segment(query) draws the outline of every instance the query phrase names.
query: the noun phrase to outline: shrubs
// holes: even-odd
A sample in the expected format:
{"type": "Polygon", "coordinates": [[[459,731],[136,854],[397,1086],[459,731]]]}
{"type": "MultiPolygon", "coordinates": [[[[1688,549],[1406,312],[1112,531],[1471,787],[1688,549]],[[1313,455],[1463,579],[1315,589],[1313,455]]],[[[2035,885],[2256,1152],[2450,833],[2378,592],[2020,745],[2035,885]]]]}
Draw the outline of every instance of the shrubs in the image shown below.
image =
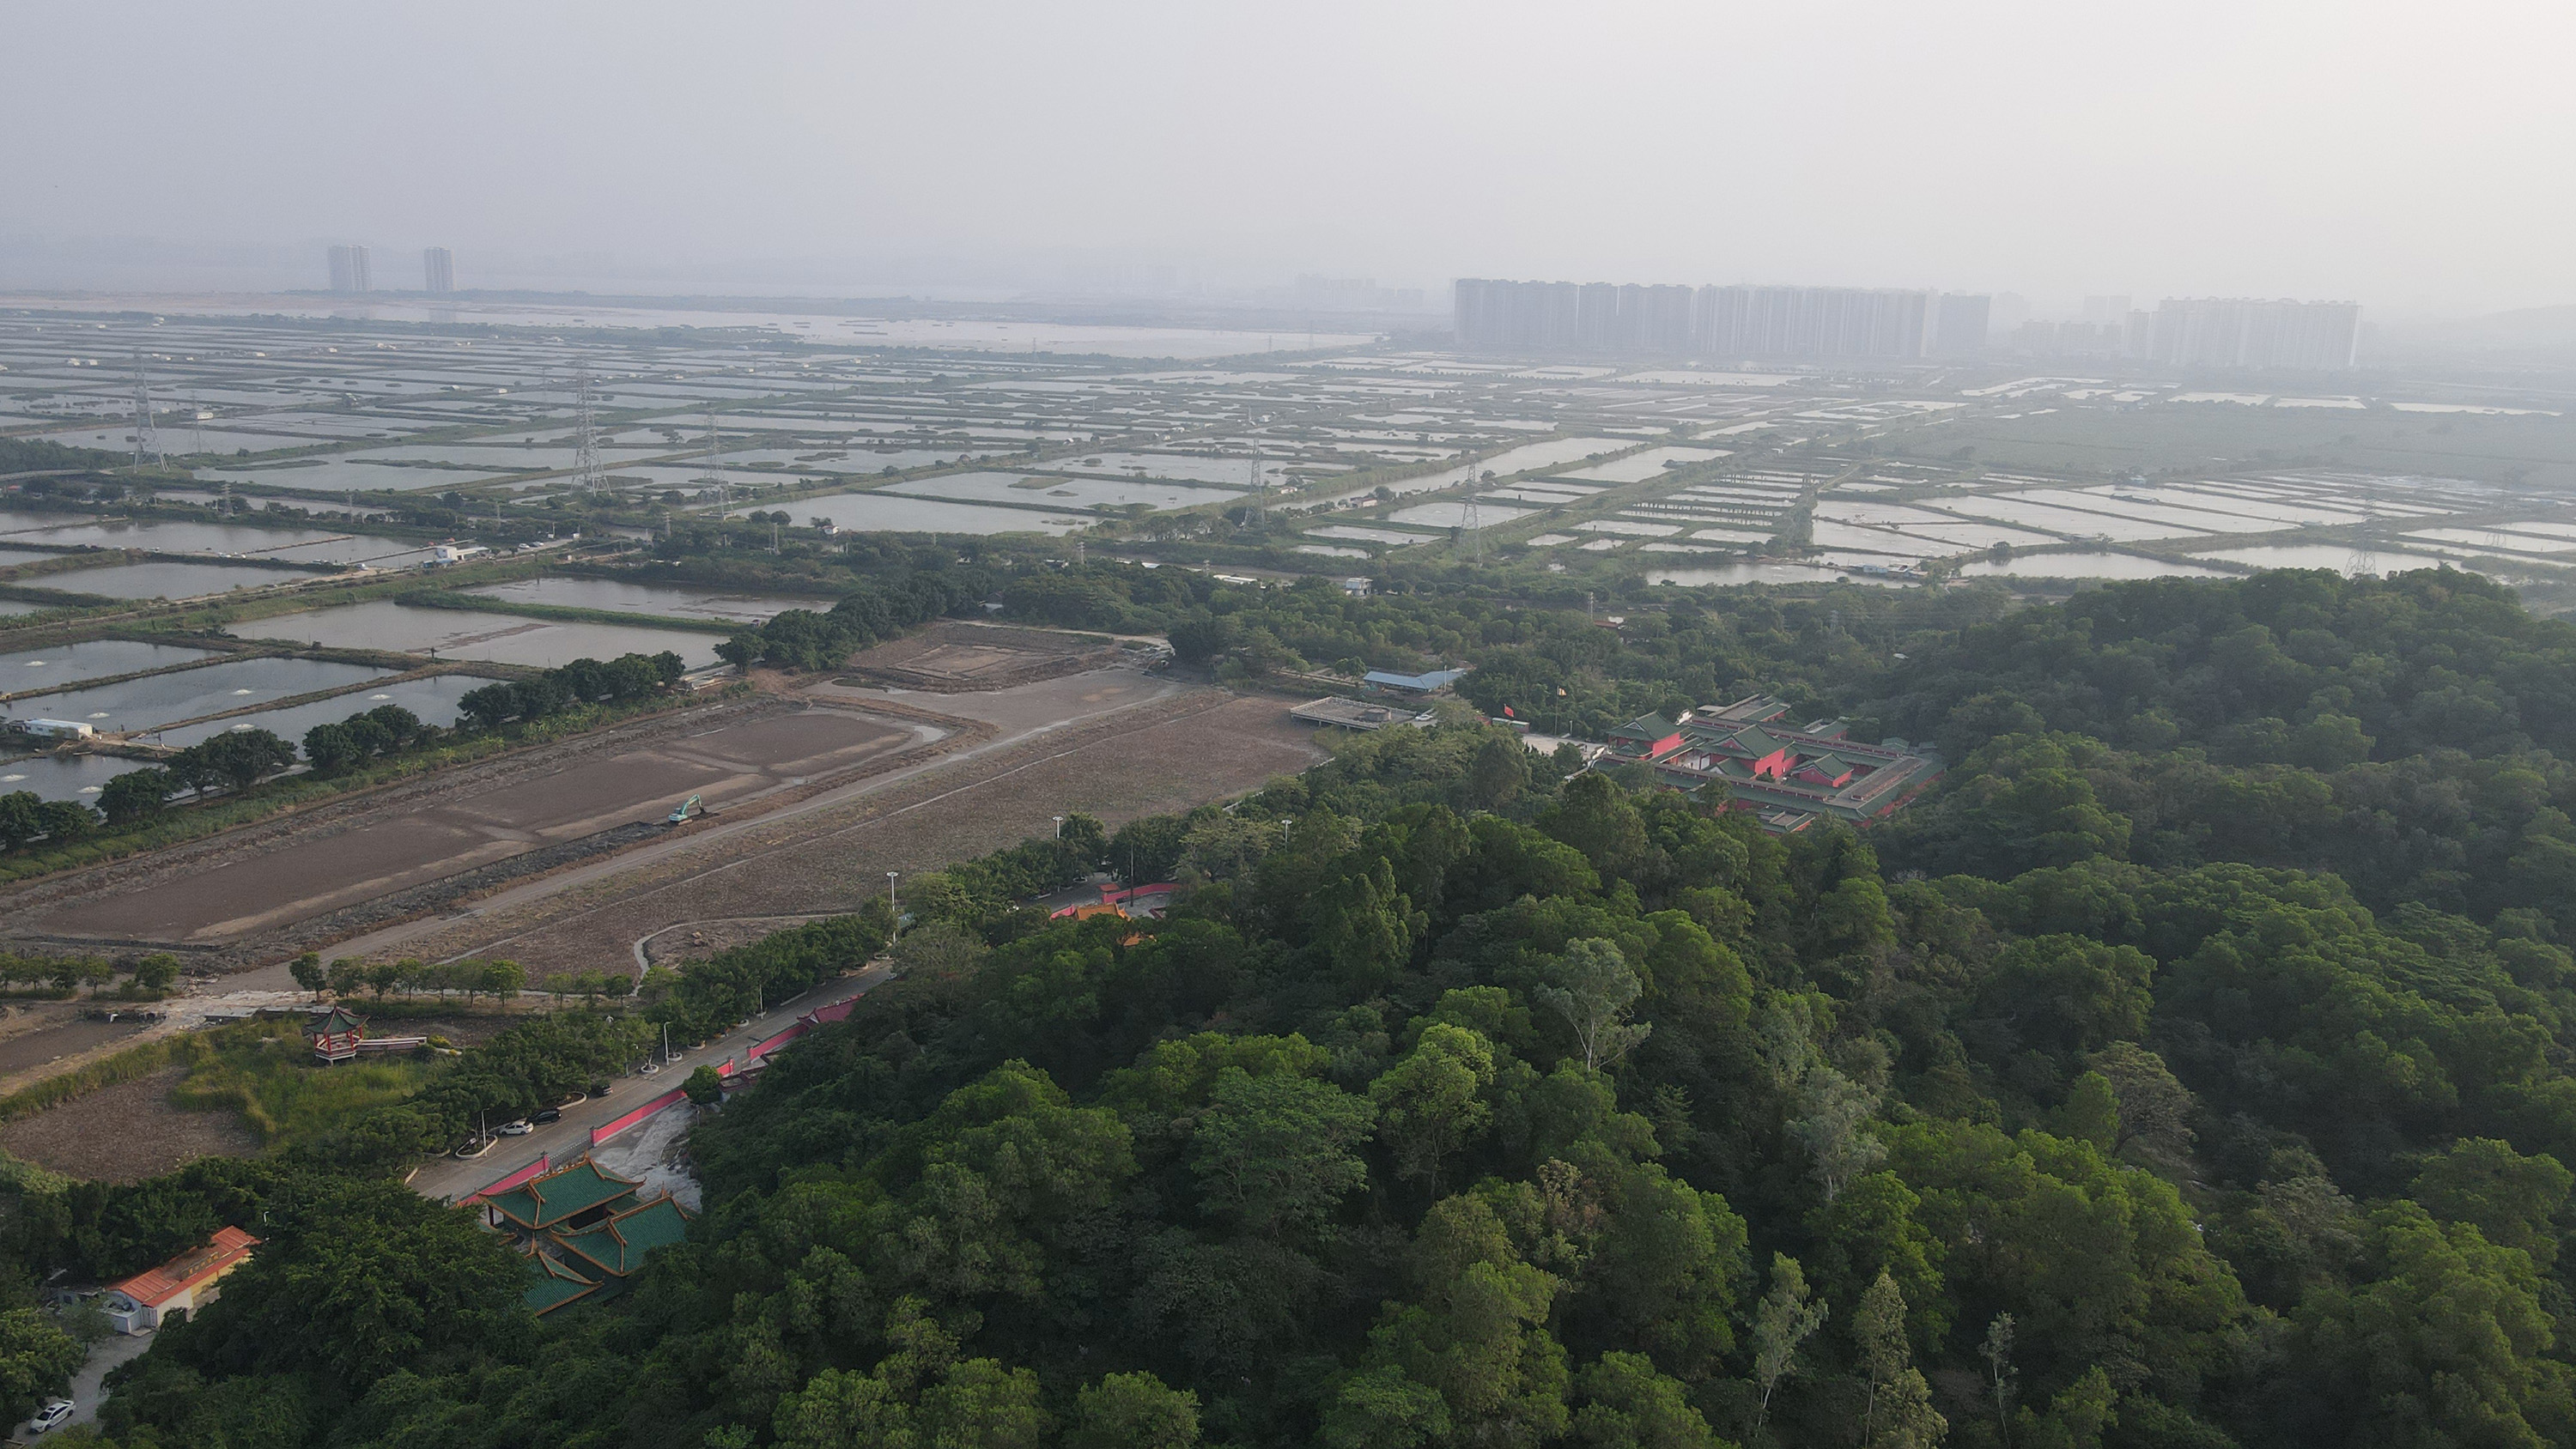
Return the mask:
{"type": "Polygon", "coordinates": [[[738,633],[717,648],[720,656],[741,668],[757,663],[805,672],[837,667],[853,652],[949,613],[974,606],[992,592],[994,577],[985,569],[971,568],[936,574],[916,574],[890,584],[864,580],[828,613],[789,609],[757,627],[738,633]]]}
{"type": "Polygon", "coordinates": [[[675,652],[665,651],[652,656],[630,653],[607,663],[584,658],[526,680],[498,682],[467,693],[458,702],[465,717],[478,727],[492,729],[511,719],[538,719],[587,703],[624,701],[648,696],[681,678],[686,666],[675,652]]]}
{"type": "Polygon", "coordinates": [[[297,761],[296,750],[287,740],[264,728],[230,730],[184,749],[168,761],[168,772],[180,787],[204,794],[219,788],[244,791],[265,777],[285,771],[297,761]]]}
{"type": "Polygon", "coordinates": [[[884,948],[891,934],[891,914],[884,901],[872,899],[858,913],[818,921],[777,933],[750,945],[726,951],[688,968],[665,995],[644,1008],[647,1019],[670,1027],[675,1040],[703,1040],[777,1002],[789,999],[823,981],[854,971],[884,948]]]}
{"type": "Polygon", "coordinates": [[[380,755],[392,755],[414,748],[432,738],[434,731],[403,707],[389,704],[351,715],[341,722],[316,725],[303,738],[304,754],[315,770],[329,774],[380,755]]]}
{"type": "Polygon", "coordinates": [[[39,840],[62,845],[89,833],[97,825],[97,818],[87,806],[75,802],[43,800],[31,791],[16,791],[0,796],[0,850],[15,851],[39,840]]]}

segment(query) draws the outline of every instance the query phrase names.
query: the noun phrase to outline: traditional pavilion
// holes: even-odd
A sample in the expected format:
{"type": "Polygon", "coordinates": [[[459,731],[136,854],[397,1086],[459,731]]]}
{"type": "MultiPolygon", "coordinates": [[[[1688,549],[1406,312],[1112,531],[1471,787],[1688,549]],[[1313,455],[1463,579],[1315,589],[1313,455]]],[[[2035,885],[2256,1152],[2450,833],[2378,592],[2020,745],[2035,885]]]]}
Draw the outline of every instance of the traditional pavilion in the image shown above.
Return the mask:
{"type": "Polygon", "coordinates": [[[406,1052],[422,1047],[428,1039],[423,1036],[369,1038],[366,1033],[366,1019],[336,1003],[331,1009],[308,1022],[305,1031],[314,1048],[317,1060],[326,1065],[352,1060],[361,1055],[406,1052]]]}
{"type": "Polygon", "coordinates": [[[365,1019],[350,1011],[344,1006],[335,1004],[329,1011],[309,1024],[305,1031],[312,1042],[317,1059],[326,1065],[355,1059],[365,1038],[365,1019]]]}

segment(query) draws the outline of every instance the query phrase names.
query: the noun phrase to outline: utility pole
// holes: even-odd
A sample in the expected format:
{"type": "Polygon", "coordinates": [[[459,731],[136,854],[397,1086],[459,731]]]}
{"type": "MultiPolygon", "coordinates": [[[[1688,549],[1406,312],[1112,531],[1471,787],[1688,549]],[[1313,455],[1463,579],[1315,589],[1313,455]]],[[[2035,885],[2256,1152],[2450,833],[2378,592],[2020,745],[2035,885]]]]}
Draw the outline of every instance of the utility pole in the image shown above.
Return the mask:
{"type": "Polygon", "coordinates": [[[139,467],[145,464],[148,456],[155,461],[162,457],[152,410],[142,352],[137,348],[134,353],[134,463],[139,467]]]}
{"type": "Polygon", "coordinates": [[[599,484],[599,464],[594,424],[592,382],[585,364],[576,373],[578,424],[576,463],[580,487],[586,491],[596,489],[599,484]]]}

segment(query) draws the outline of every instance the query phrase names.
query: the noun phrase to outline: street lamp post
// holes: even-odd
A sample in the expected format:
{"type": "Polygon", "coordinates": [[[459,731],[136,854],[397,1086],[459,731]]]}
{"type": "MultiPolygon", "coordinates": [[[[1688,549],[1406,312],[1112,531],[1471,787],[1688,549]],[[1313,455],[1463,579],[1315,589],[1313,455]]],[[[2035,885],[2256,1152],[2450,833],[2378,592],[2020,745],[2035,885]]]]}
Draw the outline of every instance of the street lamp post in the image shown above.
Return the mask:
{"type": "Polygon", "coordinates": [[[889,895],[890,920],[899,917],[899,905],[896,895],[896,883],[899,872],[890,870],[885,873],[888,881],[889,895]]]}

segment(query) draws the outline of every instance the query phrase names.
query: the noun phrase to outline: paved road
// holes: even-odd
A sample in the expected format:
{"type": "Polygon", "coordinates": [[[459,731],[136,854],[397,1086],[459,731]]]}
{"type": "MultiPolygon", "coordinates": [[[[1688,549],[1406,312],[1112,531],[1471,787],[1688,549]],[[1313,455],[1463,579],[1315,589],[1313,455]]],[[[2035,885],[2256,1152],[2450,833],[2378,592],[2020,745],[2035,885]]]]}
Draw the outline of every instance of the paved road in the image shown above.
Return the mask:
{"type": "Polygon", "coordinates": [[[565,1107],[561,1121],[538,1128],[526,1136],[503,1138],[481,1157],[464,1160],[442,1155],[414,1173],[409,1184],[426,1197],[451,1201],[472,1193],[548,1154],[560,1165],[589,1150],[588,1131],[681,1084],[697,1066],[716,1064],[788,1026],[809,1011],[861,995],[887,978],[881,966],[854,977],[832,980],[693,1051],[678,1052],[674,1062],[657,1075],[616,1077],[611,1095],[565,1107]]]}
{"type": "Polygon", "coordinates": [[[110,1370],[143,1354],[153,1343],[151,1333],[136,1335],[112,1335],[92,1349],[83,1367],[73,1375],[67,1396],[78,1406],[66,1426],[93,1423],[104,1398],[103,1379],[110,1370]]]}

